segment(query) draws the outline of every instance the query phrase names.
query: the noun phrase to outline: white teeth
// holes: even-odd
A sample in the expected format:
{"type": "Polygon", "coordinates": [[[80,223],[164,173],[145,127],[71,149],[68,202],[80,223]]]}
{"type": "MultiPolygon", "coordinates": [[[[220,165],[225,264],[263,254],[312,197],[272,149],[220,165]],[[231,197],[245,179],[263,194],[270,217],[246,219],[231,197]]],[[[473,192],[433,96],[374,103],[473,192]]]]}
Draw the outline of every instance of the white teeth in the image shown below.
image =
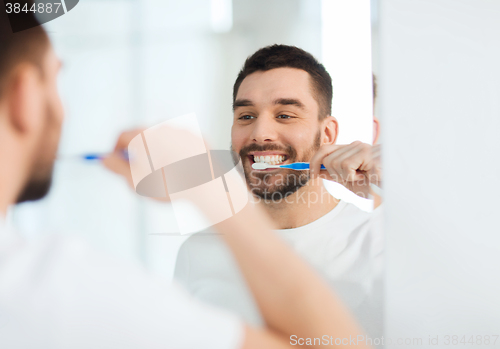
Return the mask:
{"type": "Polygon", "coordinates": [[[285,156],[281,155],[268,155],[266,156],[254,156],[254,162],[259,163],[266,163],[272,165],[276,165],[281,163],[285,160],[285,156]]]}

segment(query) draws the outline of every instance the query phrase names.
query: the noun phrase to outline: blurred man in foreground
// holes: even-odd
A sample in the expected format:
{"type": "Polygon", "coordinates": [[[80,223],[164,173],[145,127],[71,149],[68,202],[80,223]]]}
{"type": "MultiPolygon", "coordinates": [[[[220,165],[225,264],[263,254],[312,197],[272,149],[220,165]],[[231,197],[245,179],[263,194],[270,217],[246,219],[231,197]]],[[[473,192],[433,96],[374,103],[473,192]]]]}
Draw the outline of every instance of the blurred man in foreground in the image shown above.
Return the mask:
{"type": "Polygon", "coordinates": [[[56,79],[61,66],[43,29],[39,27],[2,38],[0,56],[0,348],[287,348],[294,337],[298,344],[312,342],[311,348],[340,343],[364,348],[365,342],[355,342],[361,332],[355,322],[322,281],[279,239],[268,230],[272,222],[256,207],[249,205],[241,213],[216,226],[235,256],[267,324],[266,328],[258,329],[245,325],[234,315],[197,302],[176,286],[152,278],[136,267],[126,267],[111,258],[97,253],[78,240],[52,236],[30,245],[5,226],[4,218],[9,206],[20,202],[42,198],[49,189],[63,118],[63,109],[57,92],[56,79]],[[248,225],[247,216],[256,217],[258,221],[248,225]],[[293,274],[282,272],[292,267],[293,274]]]}

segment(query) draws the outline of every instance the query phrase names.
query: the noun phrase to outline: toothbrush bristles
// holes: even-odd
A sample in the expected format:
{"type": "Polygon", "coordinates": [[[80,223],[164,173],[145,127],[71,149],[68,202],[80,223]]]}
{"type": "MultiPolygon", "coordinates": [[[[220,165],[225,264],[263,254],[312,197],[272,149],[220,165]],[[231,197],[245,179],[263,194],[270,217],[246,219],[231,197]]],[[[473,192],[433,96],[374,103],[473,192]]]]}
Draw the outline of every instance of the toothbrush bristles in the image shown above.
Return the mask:
{"type": "Polygon", "coordinates": [[[253,169],[258,170],[262,170],[270,168],[279,168],[282,166],[278,165],[273,165],[265,163],[253,163],[252,166],[253,169]]]}
{"type": "Polygon", "coordinates": [[[258,170],[262,170],[267,169],[269,165],[265,163],[253,163],[252,166],[253,169],[258,170]]]}

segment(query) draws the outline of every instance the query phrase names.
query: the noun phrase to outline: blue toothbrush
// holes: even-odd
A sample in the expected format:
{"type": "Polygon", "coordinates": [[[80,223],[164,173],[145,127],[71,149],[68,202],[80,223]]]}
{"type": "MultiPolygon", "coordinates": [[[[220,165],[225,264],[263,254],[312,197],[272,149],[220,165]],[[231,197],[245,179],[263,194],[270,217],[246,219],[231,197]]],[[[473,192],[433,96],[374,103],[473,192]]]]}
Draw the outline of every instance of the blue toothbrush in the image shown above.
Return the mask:
{"type": "MultiPolygon", "coordinates": [[[[252,164],[252,168],[256,170],[264,170],[270,168],[284,168],[296,170],[309,170],[309,163],[305,162],[299,162],[281,165],[271,165],[266,163],[260,162],[262,163],[254,163],[252,164]]],[[[326,169],[323,164],[322,166],[321,164],[321,170],[326,170],[326,169]]]]}
{"type": "MultiPolygon", "coordinates": [[[[75,159],[88,161],[101,160],[112,154],[110,153],[86,153],[88,154],[84,154],[65,156],[58,156],[58,159],[75,159]]],[[[129,160],[129,156],[127,151],[123,151],[122,153],[123,157],[125,160],[129,160]]]]}

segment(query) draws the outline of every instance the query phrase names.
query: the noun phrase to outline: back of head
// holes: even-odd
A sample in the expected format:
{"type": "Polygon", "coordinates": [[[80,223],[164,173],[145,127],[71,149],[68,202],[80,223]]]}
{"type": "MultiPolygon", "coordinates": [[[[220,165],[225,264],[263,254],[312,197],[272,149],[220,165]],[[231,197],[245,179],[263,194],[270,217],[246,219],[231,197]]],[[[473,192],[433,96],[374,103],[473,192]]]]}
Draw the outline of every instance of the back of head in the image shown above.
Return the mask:
{"type": "Polygon", "coordinates": [[[45,31],[39,24],[35,16],[30,12],[26,13],[22,12],[14,18],[7,16],[4,3],[0,0],[0,101],[3,98],[5,86],[10,75],[16,66],[21,63],[28,63],[40,68],[41,72],[42,60],[49,46],[49,39],[45,31]],[[21,28],[30,28],[20,31],[16,31],[21,28]]]}
{"type": "Polygon", "coordinates": [[[313,97],[318,101],[319,108],[319,120],[331,115],[332,93],[332,81],[329,74],[321,63],[309,53],[301,49],[294,46],[282,45],[272,45],[260,49],[247,59],[235,82],[233,89],[233,104],[236,99],[239,87],[244,79],[249,75],[258,71],[266,71],[278,68],[294,68],[303,70],[310,74],[313,97]]]}

